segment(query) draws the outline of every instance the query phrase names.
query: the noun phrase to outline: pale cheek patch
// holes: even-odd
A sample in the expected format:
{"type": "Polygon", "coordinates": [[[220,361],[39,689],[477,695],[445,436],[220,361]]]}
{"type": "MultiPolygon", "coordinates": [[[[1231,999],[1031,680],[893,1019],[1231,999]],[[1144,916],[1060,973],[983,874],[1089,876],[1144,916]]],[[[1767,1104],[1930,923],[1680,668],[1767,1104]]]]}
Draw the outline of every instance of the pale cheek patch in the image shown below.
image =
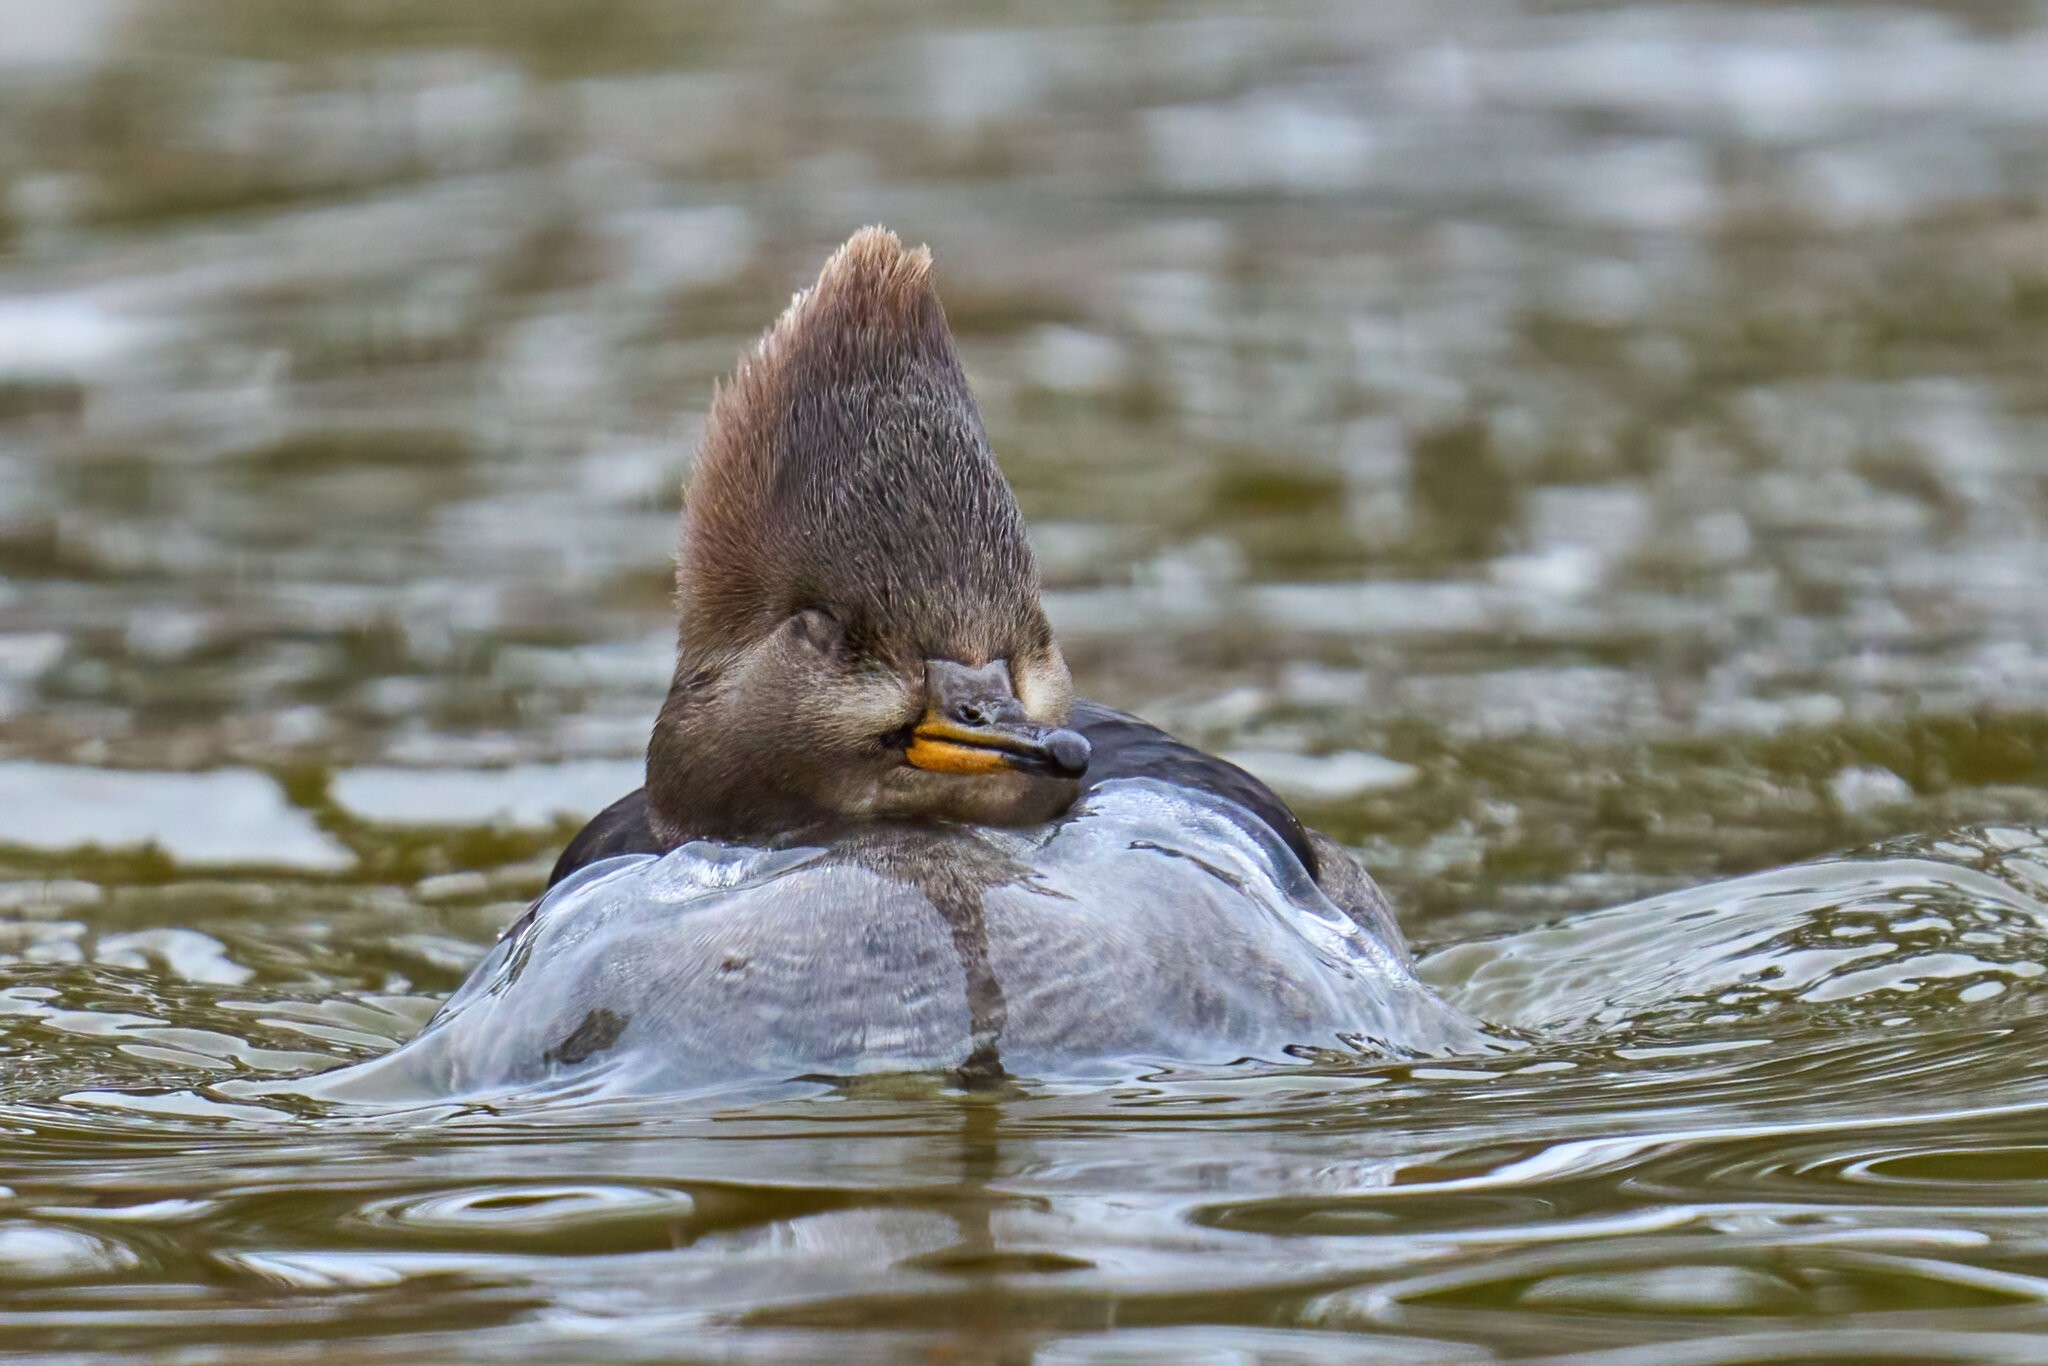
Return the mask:
{"type": "Polygon", "coordinates": [[[1071,677],[1056,651],[1049,660],[1035,660],[1021,666],[1015,674],[1015,684],[1019,701],[1030,718],[1038,722],[1063,721],[1071,708],[1072,696],[1071,677]]]}

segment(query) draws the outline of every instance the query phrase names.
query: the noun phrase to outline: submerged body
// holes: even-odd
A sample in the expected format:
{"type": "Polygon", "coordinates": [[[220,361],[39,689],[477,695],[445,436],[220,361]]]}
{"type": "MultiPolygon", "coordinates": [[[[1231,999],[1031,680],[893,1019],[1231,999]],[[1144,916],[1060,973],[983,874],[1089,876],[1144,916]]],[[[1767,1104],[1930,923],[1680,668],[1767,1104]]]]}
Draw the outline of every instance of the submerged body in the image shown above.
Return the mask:
{"type": "Polygon", "coordinates": [[[1478,1031],[1415,980],[1399,943],[1333,905],[1282,840],[1219,797],[1151,779],[1102,783],[1056,822],[1026,830],[875,829],[832,845],[769,849],[703,840],[663,854],[612,855],[571,873],[493,953],[421,1036],[392,1056],[353,1070],[337,1093],[380,1099],[486,1093],[582,1080],[606,1091],[647,1092],[904,1070],[1069,1079],[1125,1077],[1163,1066],[1217,1066],[1248,1059],[1278,1062],[1328,1051],[1387,1057],[1473,1047],[1478,1031]]]}

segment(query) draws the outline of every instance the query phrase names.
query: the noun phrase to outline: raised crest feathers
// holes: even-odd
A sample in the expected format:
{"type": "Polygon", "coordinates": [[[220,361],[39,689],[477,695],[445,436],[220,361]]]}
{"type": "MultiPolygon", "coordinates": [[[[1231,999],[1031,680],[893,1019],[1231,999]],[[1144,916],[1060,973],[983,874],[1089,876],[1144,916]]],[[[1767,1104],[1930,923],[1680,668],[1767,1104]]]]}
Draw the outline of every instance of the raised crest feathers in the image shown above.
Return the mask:
{"type": "Polygon", "coordinates": [[[686,501],[677,579],[684,655],[712,656],[739,647],[800,608],[819,605],[859,618],[873,630],[911,633],[905,647],[964,651],[1041,619],[1034,565],[1015,500],[992,456],[932,279],[929,251],[904,248],[893,233],[872,226],[856,233],[829,259],[813,287],[799,294],[716,394],[686,501]]]}

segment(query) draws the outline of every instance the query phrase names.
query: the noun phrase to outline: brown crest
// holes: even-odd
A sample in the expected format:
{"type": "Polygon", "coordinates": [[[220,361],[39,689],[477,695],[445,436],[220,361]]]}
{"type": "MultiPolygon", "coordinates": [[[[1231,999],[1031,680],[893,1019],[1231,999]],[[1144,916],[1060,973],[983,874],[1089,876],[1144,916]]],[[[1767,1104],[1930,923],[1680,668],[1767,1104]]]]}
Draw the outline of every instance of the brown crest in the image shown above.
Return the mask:
{"type": "Polygon", "coordinates": [[[1020,511],[991,453],[932,279],[929,251],[905,249],[892,232],[872,227],[859,231],[829,260],[813,288],[799,295],[716,395],[686,504],[678,570],[683,662],[715,663],[808,606],[831,610],[876,647],[928,658],[985,655],[1004,641],[1044,633],[1036,573],[1020,511]]]}

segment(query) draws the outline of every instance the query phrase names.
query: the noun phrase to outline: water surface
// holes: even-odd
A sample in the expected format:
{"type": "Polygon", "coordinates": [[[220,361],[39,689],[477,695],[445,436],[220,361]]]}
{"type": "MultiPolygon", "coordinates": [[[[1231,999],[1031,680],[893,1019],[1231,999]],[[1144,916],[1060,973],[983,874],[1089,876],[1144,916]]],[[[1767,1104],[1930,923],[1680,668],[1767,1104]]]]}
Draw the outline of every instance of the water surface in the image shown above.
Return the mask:
{"type": "Polygon", "coordinates": [[[2048,786],[2048,98],[2048,23],[2038,5],[999,5],[964,16],[787,5],[239,5],[200,0],[0,5],[0,1256],[0,1354],[97,1362],[180,1351],[190,1360],[957,1359],[1754,1361],[1778,1358],[2037,1360],[2048,1351],[2039,1012],[2048,786]],[[1222,1066],[980,1092],[905,1078],[637,1104],[575,1094],[328,1114],[289,1083],[410,1038],[525,908],[575,820],[627,790],[672,658],[666,579],[675,497],[712,381],[851,227],[873,220],[930,243],[996,448],[1033,523],[1055,620],[1082,688],[1259,770],[1380,874],[1439,989],[1526,1043],[1503,1056],[1222,1066]]]}

